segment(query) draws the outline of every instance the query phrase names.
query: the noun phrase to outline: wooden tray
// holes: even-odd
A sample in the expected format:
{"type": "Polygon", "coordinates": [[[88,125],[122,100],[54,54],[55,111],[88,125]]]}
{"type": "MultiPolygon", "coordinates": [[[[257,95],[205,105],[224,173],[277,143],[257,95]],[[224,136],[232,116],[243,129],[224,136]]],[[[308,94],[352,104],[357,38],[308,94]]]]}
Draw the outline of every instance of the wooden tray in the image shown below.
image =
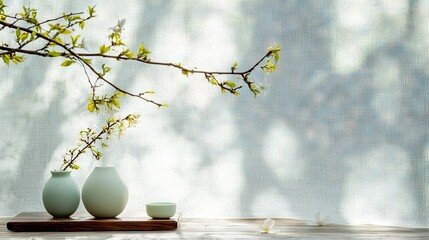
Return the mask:
{"type": "Polygon", "coordinates": [[[7,229],[11,231],[22,232],[49,232],[62,231],[66,232],[79,231],[147,231],[170,230],[177,229],[177,215],[169,219],[152,219],[148,217],[127,217],[127,216],[109,219],[96,219],[91,216],[84,214],[75,214],[68,218],[54,218],[45,212],[26,212],[19,214],[8,222],[7,223],[7,229]]]}

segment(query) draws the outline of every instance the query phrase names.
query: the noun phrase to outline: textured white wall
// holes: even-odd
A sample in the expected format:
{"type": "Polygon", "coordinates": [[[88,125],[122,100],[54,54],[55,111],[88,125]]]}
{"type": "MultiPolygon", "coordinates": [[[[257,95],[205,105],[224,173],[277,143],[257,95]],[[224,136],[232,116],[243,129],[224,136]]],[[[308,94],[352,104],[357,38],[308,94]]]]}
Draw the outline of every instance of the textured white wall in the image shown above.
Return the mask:
{"type": "MultiPolygon", "coordinates": [[[[170,104],[169,108],[159,109],[136,99],[126,98],[121,113],[138,112],[142,115],[139,125],[127,132],[119,141],[113,140],[101,161],[116,165],[130,189],[131,194],[127,210],[143,210],[145,202],[161,200],[175,201],[186,217],[290,217],[313,220],[316,212],[336,223],[366,223],[411,226],[429,226],[428,217],[429,92],[427,15],[429,4],[422,1],[200,1],[129,1],[46,1],[23,1],[38,9],[41,16],[52,17],[61,12],[80,11],[88,5],[97,5],[97,18],[87,23],[86,37],[88,46],[96,47],[105,42],[108,29],[120,19],[126,18],[124,41],[136,48],[141,40],[153,53],[150,59],[184,64],[202,69],[227,70],[237,60],[241,69],[248,67],[262,56],[268,46],[279,43],[283,48],[278,72],[268,77],[258,74],[253,76],[268,87],[263,95],[255,99],[246,91],[239,97],[222,94],[201,76],[185,77],[173,69],[112,61],[108,64],[114,69],[108,77],[123,88],[139,91],[154,90],[156,100],[170,104]]],[[[40,194],[50,170],[59,166],[62,154],[75,143],[80,129],[102,123],[104,116],[86,112],[86,100],[91,92],[80,67],[60,68],[60,61],[30,57],[19,66],[0,66],[0,184],[0,215],[10,215],[29,210],[43,210],[40,194]]],[[[83,168],[73,174],[81,186],[96,163],[89,157],[79,160],[83,168]]],[[[13,9],[20,5],[21,1],[5,1],[13,9]]],[[[0,41],[9,41],[1,31],[0,41]]]]}

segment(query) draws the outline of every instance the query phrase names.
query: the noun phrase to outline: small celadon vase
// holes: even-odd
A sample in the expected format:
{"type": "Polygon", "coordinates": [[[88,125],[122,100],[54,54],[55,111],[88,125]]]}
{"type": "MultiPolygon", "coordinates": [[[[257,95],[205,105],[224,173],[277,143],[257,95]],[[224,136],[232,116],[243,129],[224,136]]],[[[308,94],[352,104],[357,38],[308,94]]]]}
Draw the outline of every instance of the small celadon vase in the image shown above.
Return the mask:
{"type": "Polygon", "coordinates": [[[101,165],[95,167],[85,182],[82,189],[82,200],[85,208],[91,215],[97,218],[113,218],[117,216],[125,209],[128,199],[128,189],[117,172],[115,167],[110,165],[101,165]]]}
{"type": "Polygon", "coordinates": [[[66,218],[70,217],[74,213],[75,213],[80,203],[80,192],[79,188],[77,184],[74,180],[71,175],[71,171],[51,171],[51,176],[45,184],[43,189],[42,196],[43,203],[45,208],[47,212],[55,218],[66,218]]]}

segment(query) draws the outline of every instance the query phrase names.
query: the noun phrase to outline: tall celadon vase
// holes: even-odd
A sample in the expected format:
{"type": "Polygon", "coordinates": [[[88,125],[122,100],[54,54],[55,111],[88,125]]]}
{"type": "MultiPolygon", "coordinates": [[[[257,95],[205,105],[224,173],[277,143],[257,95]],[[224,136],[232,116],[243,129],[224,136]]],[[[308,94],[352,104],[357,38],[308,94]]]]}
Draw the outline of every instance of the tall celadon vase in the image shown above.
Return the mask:
{"type": "Polygon", "coordinates": [[[47,212],[55,218],[66,218],[70,217],[74,213],[75,213],[80,203],[80,192],[79,188],[77,184],[74,180],[71,175],[71,171],[51,171],[51,176],[45,184],[43,189],[42,196],[43,203],[45,208],[47,212]]]}
{"type": "Polygon", "coordinates": [[[117,172],[115,167],[110,165],[101,165],[95,167],[85,182],[82,189],[82,201],[87,211],[93,216],[97,218],[113,218],[120,214],[125,209],[128,199],[128,189],[117,172]]]}

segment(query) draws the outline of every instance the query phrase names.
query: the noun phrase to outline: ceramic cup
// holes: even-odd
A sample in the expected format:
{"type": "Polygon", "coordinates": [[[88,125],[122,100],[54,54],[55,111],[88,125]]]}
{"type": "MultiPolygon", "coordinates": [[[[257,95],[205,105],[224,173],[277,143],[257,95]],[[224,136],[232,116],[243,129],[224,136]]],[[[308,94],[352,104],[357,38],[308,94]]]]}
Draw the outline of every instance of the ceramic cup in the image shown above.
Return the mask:
{"type": "Polygon", "coordinates": [[[155,202],[151,203],[147,203],[146,205],[146,209],[147,215],[153,218],[169,218],[175,215],[176,211],[176,205],[175,203],[167,202],[155,202]]]}

